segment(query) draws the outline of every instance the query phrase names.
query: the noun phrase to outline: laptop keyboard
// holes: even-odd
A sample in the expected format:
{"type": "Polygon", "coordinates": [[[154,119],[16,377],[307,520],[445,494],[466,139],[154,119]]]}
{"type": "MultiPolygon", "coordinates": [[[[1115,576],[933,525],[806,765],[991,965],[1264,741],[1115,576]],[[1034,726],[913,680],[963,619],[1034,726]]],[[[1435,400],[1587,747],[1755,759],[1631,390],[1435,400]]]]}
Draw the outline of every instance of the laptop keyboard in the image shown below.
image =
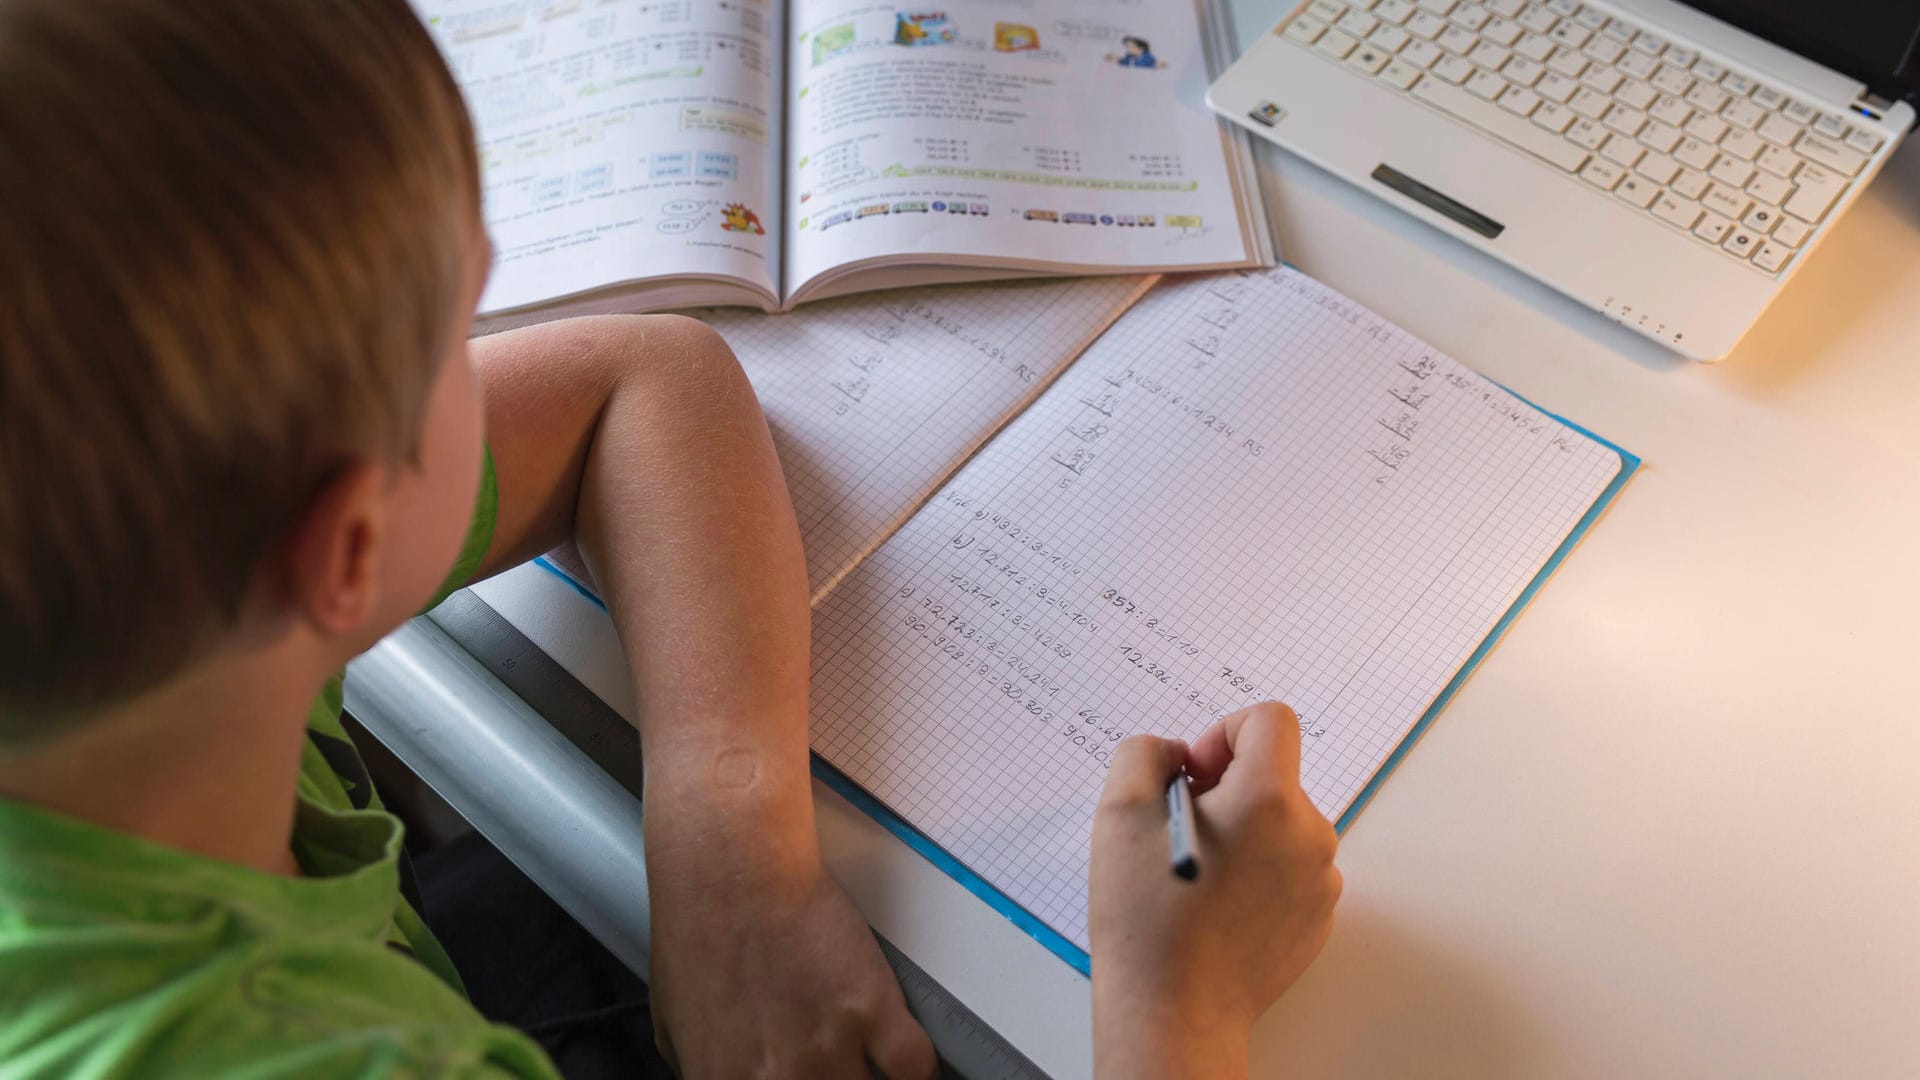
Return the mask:
{"type": "Polygon", "coordinates": [[[1572,180],[1592,187],[1769,276],[1784,273],[1882,144],[1878,135],[1796,99],[1774,86],[1617,16],[1572,0],[1310,0],[1280,30],[1284,38],[1330,62],[1336,62],[1556,167],[1572,180]]]}

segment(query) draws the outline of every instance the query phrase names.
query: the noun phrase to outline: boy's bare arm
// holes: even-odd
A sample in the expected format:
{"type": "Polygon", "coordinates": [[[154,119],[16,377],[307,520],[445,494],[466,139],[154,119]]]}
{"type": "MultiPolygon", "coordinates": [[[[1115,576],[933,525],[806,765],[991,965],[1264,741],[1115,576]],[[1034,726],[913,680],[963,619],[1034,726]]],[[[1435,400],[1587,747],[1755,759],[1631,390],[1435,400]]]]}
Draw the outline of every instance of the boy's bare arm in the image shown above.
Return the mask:
{"type": "Polygon", "coordinates": [[[870,1061],[894,1079],[931,1075],[935,1063],[863,921],[820,866],[807,765],[808,596],[798,531],[767,428],[746,378],[718,336],[697,321],[672,317],[608,317],[556,323],[476,340],[472,346],[487,398],[487,430],[501,497],[495,538],[482,573],[503,569],[575,535],[612,614],[633,672],[646,768],[644,811],[652,906],[652,969],[656,1030],[687,1076],[747,1074],[864,1075],[870,1061]]]}

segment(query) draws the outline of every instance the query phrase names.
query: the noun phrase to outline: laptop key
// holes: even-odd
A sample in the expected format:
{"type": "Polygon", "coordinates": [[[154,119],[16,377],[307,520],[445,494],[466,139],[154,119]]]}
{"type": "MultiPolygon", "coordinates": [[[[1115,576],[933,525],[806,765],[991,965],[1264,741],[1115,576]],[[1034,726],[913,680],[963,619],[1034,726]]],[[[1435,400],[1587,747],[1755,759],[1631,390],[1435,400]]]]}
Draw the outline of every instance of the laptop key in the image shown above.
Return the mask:
{"type": "Polygon", "coordinates": [[[1741,258],[1748,258],[1760,246],[1761,238],[1756,234],[1743,228],[1735,227],[1722,243],[1723,249],[1741,258]]]}
{"type": "Polygon", "coordinates": [[[1701,201],[1707,208],[1732,220],[1737,220],[1743,217],[1752,204],[1752,200],[1742,193],[1738,188],[1717,183],[1706,192],[1701,201]]]}
{"type": "Polygon", "coordinates": [[[1787,180],[1765,172],[1759,172],[1744,187],[1747,193],[1763,203],[1776,206],[1784,203],[1794,186],[1787,180]]]}
{"type": "Polygon", "coordinates": [[[1864,129],[1855,129],[1845,135],[1845,140],[1848,146],[1861,153],[1870,155],[1878,151],[1884,140],[1880,136],[1864,129]]]}
{"type": "Polygon", "coordinates": [[[1597,150],[1610,134],[1600,125],[1584,118],[1576,121],[1565,133],[1568,139],[1579,146],[1589,150],[1597,150]]]}
{"type": "Polygon", "coordinates": [[[1604,191],[1610,191],[1625,175],[1622,169],[1610,162],[1597,158],[1588,163],[1580,172],[1581,179],[1604,191]]]}
{"type": "Polygon", "coordinates": [[[1544,98],[1559,104],[1565,104],[1579,89],[1578,83],[1557,72],[1548,71],[1531,87],[1544,98]]]}
{"type": "Polygon", "coordinates": [[[1444,56],[1432,68],[1432,74],[1449,83],[1457,85],[1476,73],[1477,69],[1469,62],[1459,57],[1448,54],[1444,56]]]}
{"type": "Polygon", "coordinates": [[[1525,28],[1535,33],[1544,35],[1550,33],[1559,21],[1556,16],[1542,8],[1529,6],[1516,20],[1525,28]]]}
{"type": "Polygon", "coordinates": [[[1629,81],[1615,91],[1615,96],[1619,101],[1636,110],[1645,110],[1660,96],[1650,85],[1637,81],[1629,81]]]}
{"type": "Polygon", "coordinates": [[[1372,44],[1364,44],[1351,53],[1346,61],[1348,65],[1368,74],[1376,74],[1388,64],[1390,58],[1387,52],[1372,44]]]}
{"type": "Polygon", "coordinates": [[[1732,221],[1716,213],[1708,211],[1693,229],[1695,234],[1711,243],[1719,244],[1734,226],[1732,221]]]}
{"type": "Polygon", "coordinates": [[[1479,70],[1469,77],[1464,85],[1469,92],[1487,101],[1495,101],[1508,86],[1505,82],[1490,72],[1479,70]]]}
{"type": "Polygon", "coordinates": [[[1810,163],[1800,169],[1796,175],[1794,192],[1783,206],[1785,212],[1810,223],[1818,223],[1832,206],[1846,186],[1846,181],[1838,174],[1817,164],[1810,163]]]}
{"type": "Polygon", "coordinates": [[[1410,35],[1398,26],[1388,23],[1382,23],[1370,34],[1368,40],[1389,53],[1397,53],[1408,44],[1411,39],[1410,35]]]}
{"type": "Polygon", "coordinates": [[[1648,111],[1656,119],[1675,128],[1683,127],[1692,116],[1693,110],[1682,98],[1671,96],[1664,96],[1654,103],[1648,111]]]}
{"type": "Polygon", "coordinates": [[[1680,165],[1672,157],[1658,153],[1652,153],[1641,159],[1634,169],[1658,184],[1667,185],[1680,173],[1680,165]]]}
{"type": "Polygon", "coordinates": [[[1605,114],[1604,122],[1607,127],[1621,134],[1629,137],[1637,135],[1647,124],[1647,115],[1633,108],[1617,106],[1605,114]]]}
{"type": "Polygon", "coordinates": [[[1518,87],[1511,87],[1496,101],[1500,107],[1520,117],[1529,117],[1540,106],[1541,102],[1537,95],[1526,89],[1518,87]]]}
{"type": "Polygon", "coordinates": [[[1580,83],[1600,94],[1613,94],[1624,80],[1624,76],[1613,68],[1596,64],[1586,70],[1580,79],[1580,83]]]}
{"type": "Polygon", "coordinates": [[[1310,15],[1303,14],[1289,21],[1283,35],[1303,45],[1311,45],[1326,32],[1327,26],[1324,22],[1310,15]]]}
{"type": "Polygon", "coordinates": [[[1730,156],[1721,156],[1707,171],[1712,178],[1722,184],[1734,188],[1744,188],[1748,181],[1754,174],[1754,169],[1750,164],[1730,156]]]}
{"type": "Polygon", "coordinates": [[[1644,148],[1628,137],[1615,134],[1601,148],[1602,156],[1624,168],[1632,168],[1646,153],[1644,148]]]}
{"type": "Polygon", "coordinates": [[[1766,205],[1756,205],[1742,219],[1743,226],[1758,234],[1764,236],[1776,227],[1781,215],[1777,207],[1766,205]]]}
{"type": "Polygon", "coordinates": [[[1705,171],[1711,167],[1719,156],[1712,146],[1696,138],[1685,138],[1674,151],[1674,155],[1683,165],[1696,170],[1705,171]]]}
{"type": "Polygon", "coordinates": [[[1526,33],[1522,27],[1508,18],[1499,18],[1488,24],[1482,31],[1483,38],[1503,47],[1511,48],[1526,33]]]}
{"type": "Polygon", "coordinates": [[[1545,63],[1554,53],[1557,47],[1548,38],[1535,34],[1527,34],[1513,47],[1515,52],[1529,60],[1539,63],[1545,63]]]}
{"type": "Polygon", "coordinates": [[[1689,169],[1682,169],[1681,173],[1669,183],[1669,187],[1678,195],[1686,199],[1697,200],[1710,186],[1711,182],[1705,174],[1689,169]]]}
{"type": "Polygon", "coordinates": [[[1420,39],[1431,41],[1449,25],[1430,11],[1421,10],[1414,13],[1404,24],[1409,33],[1420,39]]]}
{"type": "Polygon", "coordinates": [[[1763,149],[1755,159],[1755,164],[1763,171],[1784,179],[1791,178],[1805,160],[1792,151],[1776,145],[1769,145],[1763,149]]]}
{"type": "Polygon", "coordinates": [[[1699,204],[1689,199],[1681,198],[1669,192],[1657,196],[1651,208],[1654,215],[1684,230],[1691,230],[1704,212],[1699,204]]]}
{"type": "Polygon", "coordinates": [[[1781,213],[1775,225],[1771,237],[1771,242],[1791,248],[1797,248],[1811,232],[1811,227],[1805,222],[1789,214],[1781,213]]]}
{"type": "Polygon", "coordinates": [[[1499,70],[1502,76],[1517,85],[1530,88],[1534,87],[1547,72],[1541,65],[1521,57],[1515,57],[1499,70]]]}
{"type": "Polygon", "coordinates": [[[1752,262],[1761,269],[1770,272],[1778,272],[1792,259],[1794,252],[1790,249],[1772,241],[1767,241],[1752,255],[1752,262]]]}
{"type": "Polygon", "coordinates": [[[1850,177],[1858,174],[1867,160],[1863,154],[1818,134],[1809,132],[1802,136],[1795,148],[1802,156],[1850,177]]]}
{"type": "Polygon", "coordinates": [[[1336,59],[1344,60],[1358,45],[1357,40],[1337,29],[1330,29],[1315,43],[1313,47],[1336,59]]]}
{"type": "Polygon", "coordinates": [[[1615,196],[1623,201],[1645,210],[1662,193],[1660,187],[1643,177],[1635,175],[1628,175],[1622,179],[1614,191],[1615,196]]]}
{"type": "Polygon", "coordinates": [[[1612,102],[1607,97],[1588,88],[1583,88],[1576,92],[1568,104],[1573,111],[1590,120],[1600,120],[1612,106],[1612,102]]]}
{"type": "Polygon", "coordinates": [[[1420,70],[1396,57],[1379,73],[1381,79],[1401,90],[1406,90],[1422,76],[1420,70]]]}
{"type": "Polygon", "coordinates": [[[1429,68],[1445,54],[1438,47],[1427,41],[1414,39],[1400,50],[1400,58],[1418,69],[1425,70],[1429,68]]]}
{"type": "Polygon", "coordinates": [[[1656,120],[1647,125],[1639,134],[1640,141],[1656,152],[1664,154],[1672,152],[1682,138],[1680,130],[1656,120]]]}
{"type": "Polygon", "coordinates": [[[1729,129],[1729,125],[1715,116],[1703,113],[1694,116],[1686,123],[1685,128],[1688,133],[1708,144],[1717,144],[1729,129]]]}
{"type": "Polygon", "coordinates": [[[1767,146],[1766,142],[1748,130],[1736,128],[1729,131],[1717,144],[1721,151],[1748,161],[1752,160],[1767,146]]]}
{"type": "Polygon", "coordinates": [[[1450,21],[1469,31],[1480,31],[1492,17],[1490,12],[1477,3],[1464,3],[1448,15],[1450,21]]]}
{"type": "Polygon", "coordinates": [[[1379,20],[1371,15],[1359,10],[1349,10],[1335,23],[1336,27],[1356,38],[1366,38],[1379,24],[1379,20]]]}
{"type": "Polygon", "coordinates": [[[1804,129],[1780,114],[1771,114],[1766,117],[1756,130],[1761,137],[1780,146],[1792,146],[1804,129]]]}
{"type": "Polygon", "coordinates": [[[1570,110],[1558,104],[1548,102],[1533,113],[1531,119],[1536,125],[1556,134],[1564,133],[1579,117],[1570,110]]]}
{"type": "Polygon", "coordinates": [[[1684,95],[1687,102],[1706,113],[1717,113],[1724,105],[1728,99],[1727,93],[1707,83],[1697,81],[1684,95]]]}
{"type": "Polygon", "coordinates": [[[1851,129],[1845,122],[1835,115],[1822,113],[1818,116],[1813,125],[1816,132],[1833,139],[1845,139],[1851,129]]]}

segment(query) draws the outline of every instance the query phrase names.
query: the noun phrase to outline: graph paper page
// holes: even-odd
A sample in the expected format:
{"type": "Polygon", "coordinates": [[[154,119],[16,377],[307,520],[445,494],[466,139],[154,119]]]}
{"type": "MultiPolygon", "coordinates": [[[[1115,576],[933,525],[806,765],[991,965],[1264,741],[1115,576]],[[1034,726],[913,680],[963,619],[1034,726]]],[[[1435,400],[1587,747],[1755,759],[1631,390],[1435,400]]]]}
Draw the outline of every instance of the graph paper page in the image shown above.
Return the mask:
{"type": "MultiPolygon", "coordinates": [[[[817,595],[904,520],[964,458],[1015,413],[1133,302],[1151,279],[1136,277],[1102,278],[917,289],[814,303],[792,314],[771,315],[729,309],[696,312],[722,335],[746,370],[768,420],[802,533],[811,589],[817,595]]],[[[584,584],[592,586],[578,553],[569,545],[548,558],[584,584]]]]}
{"type": "Polygon", "coordinates": [[[1083,949],[1087,946],[1085,883],[1092,813],[1112,746],[1134,731],[1193,739],[1218,716],[1268,697],[1288,701],[1302,717],[1304,784],[1330,819],[1346,809],[1622,468],[1619,454],[1541,413],[1331,290],[1287,269],[1162,283],[815,608],[812,748],[984,879],[1083,949]]]}

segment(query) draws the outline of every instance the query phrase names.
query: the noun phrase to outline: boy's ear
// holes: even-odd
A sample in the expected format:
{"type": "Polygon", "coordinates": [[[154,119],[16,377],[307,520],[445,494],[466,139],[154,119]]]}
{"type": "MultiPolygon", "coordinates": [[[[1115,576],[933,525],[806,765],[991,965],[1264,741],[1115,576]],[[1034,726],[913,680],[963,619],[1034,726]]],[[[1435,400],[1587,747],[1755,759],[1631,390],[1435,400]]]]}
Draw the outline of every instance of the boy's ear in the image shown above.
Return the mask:
{"type": "Polygon", "coordinates": [[[314,495],[291,533],[285,555],[285,586],[289,601],[306,620],[327,634],[350,634],[361,629],[379,608],[382,562],[387,538],[386,469],[362,462],[337,471],[314,495]]]}

